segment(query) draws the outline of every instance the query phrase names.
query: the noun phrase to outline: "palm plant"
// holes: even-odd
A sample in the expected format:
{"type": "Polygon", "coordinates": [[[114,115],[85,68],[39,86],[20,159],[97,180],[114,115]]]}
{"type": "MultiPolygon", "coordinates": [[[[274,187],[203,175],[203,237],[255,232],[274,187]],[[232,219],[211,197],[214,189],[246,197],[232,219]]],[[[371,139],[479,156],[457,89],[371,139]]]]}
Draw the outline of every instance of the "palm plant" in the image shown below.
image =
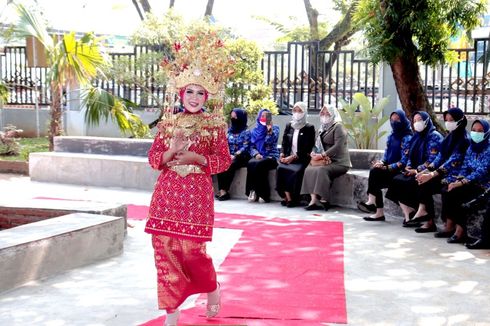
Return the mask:
{"type": "Polygon", "coordinates": [[[20,19],[16,29],[20,36],[33,36],[44,46],[50,72],[47,76],[47,82],[50,86],[51,98],[51,117],[49,137],[50,150],[53,150],[53,137],[61,134],[62,93],[63,87],[79,85],[84,91],[82,96],[91,96],[90,100],[84,102],[87,106],[85,118],[90,123],[98,123],[101,117],[108,119],[109,115],[117,123],[120,130],[134,135],[144,130],[145,126],[137,115],[131,113],[131,109],[126,102],[107,92],[95,90],[91,82],[96,76],[104,76],[102,69],[111,64],[102,51],[100,45],[101,39],[96,37],[93,33],[87,33],[80,39],[76,39],[74,31],[57,37],[51,37],[43,20],[36,14],[28,10],[21,4],[16,4],[20,19]]]}
{"type": "Polygon", "coordinates": [[[390,118],[387,116],[380,117],[384,107],[390,102],[388,97],[383,98],[373,107],[368,97],[362,93],[355,93],[351,104],[341,99],[342,108],[339,112],[342,118],[343,123],[354,143],[357,149],[374,149],[379,139],[387,133],[386,131],[379,132],[380,127],[390,118]]]}

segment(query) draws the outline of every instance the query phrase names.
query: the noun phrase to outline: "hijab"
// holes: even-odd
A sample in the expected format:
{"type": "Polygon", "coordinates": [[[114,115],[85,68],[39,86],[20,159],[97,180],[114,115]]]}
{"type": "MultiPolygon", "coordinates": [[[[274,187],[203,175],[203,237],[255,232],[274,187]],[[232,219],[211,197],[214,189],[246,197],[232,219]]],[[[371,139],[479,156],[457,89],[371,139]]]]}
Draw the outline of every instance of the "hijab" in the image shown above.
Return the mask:
{"type": "Polygon", "coordinates": [[[293,118],[291,122],[291,127],[296,130],[302,129],[306,124],[307,122],[307,104],[304,102],[298,102],[294,104],[293,108],[296,107],[300,108],[303,114],[302,118],[298,120],[295,120],[293,114],[293,118]]]}
{"type": "Polygon", "coordinates": [[[402,109],[397,109],[391,113],[390,118],[390,123],[392,128],[392,132],[389,138],[386,150],[386,155],[385,160],[390,164],[396,162],[398,162],[401,158],[402,153],[401,149],[403,138],[408,135],[412,135],[412,131],[410,121],[407,117],[405,113],[402,109]],[[396,114],[400,117],[400,121],[391,121],[391,115],[396,114]]]}
{"type": "Polygon", "coordinates": [[[260,153],[264,153],[265,151],[264,146],[265,140],[267,133],[267,127],[261,124],[260,121],[263,112],[270,112],[269,110],[265,109],[261,109],[258,113],[256,120],[256,125],[254,129],[252,129],[251,134],[251,141],[254,145],[255,143],[256,148],[260,153]]]}
{"type": "Polygon", "coordinates": [[[467,130],[466,132],[467,120],[463,111],[458,108],[452,108],[443,113],[444,119],[448,114],[453,118],[455,122],[458,122],[457,128],[448,134],[444,139],[441,144],[441,150],[440,152],[444,162],[451,156],[453,152],[465,153],[467,148],[470,144],[470,140],[467,130]]]}
{"type": "Polygon", "coordinates": [[[320,126],[315,143],[315,147],[319,150],[323,150],[324,146],[323,148],[322,137],[323,133],[331,129],[336,123],[341,121],[340,115],[334,105],[324,105],[320,111],[319,114],[320,117],[323,112],[328,112],[332,118],[331,119],[328,123],[321,123],[320,126]]]}
{"type": "Polygon", "coordinates": [[[411,140],[410,148],[410,152],[409,154],[411,163],[413,167],[423,164],[426,158],[425,155],[425,149],[428,142],[431,134],[435,132],[435,128],[430,117],[428,113],[424,111],[416,111],[413,116],[420,115],[425,124],[424,130],[420,132],[415,132],[411,140]]]}
{"type": "Polygon", "coordinates": [[[247,112],[244,110],[240,108],[236,108],[232,110],[233,113],[234,111],[237,117],[236,119],[231,119],[231,125],[229,129],[229,133],[234,134],[238,134],[242,132],[247,129],[247,112]]]}
{"type": "Polygon", "coordinates": [[[490,131],[490,125],[488,121],[482,119],[478,119],[473,122],[472,126],[477,122],[478,122],[483,126],[483,130],[485,134],[484,140],[479,143],[475,143],[472,139],[470,145],[473,151],[473,152],[480,153],[486,149],[489,144],[489,138],[490,134],[489,129],[490,131]]]}

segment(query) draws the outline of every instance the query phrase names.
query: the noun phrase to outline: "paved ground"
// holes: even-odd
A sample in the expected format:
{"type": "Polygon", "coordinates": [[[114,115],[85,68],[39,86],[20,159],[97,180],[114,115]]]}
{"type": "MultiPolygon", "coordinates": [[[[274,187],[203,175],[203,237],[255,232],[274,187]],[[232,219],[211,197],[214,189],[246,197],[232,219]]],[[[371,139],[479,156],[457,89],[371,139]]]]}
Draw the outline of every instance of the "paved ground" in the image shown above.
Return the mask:
{"type": "MultiPolygon", "coordinates": [[[[345,209],[333,209],[316,217],[300,208],[282,208],[278,203],[262,204],[250,204],[242,199],[216,203],[216,210],[220,212],[256,214],[294,219],[334,220],[344,222],[345,244],[345,282],[349,325],[490,325],[490,251],[468,251],[463,245],[451,244],[435,238],[430,234],[416,234],[412,230],[401,227],[400,218],[389,218],[385,223],[366,223],[358,212],[345,209]]],[[[155,275],[149,236],[143,232],[143,222],[132,222],[134,228],[129,228],[123,255],[30,284],[0,295],[0,325],[43,325],[52,326],[75,325],[136,325],[161,315],[156,308],[155,289],[155,275]]],[[[29,178],[14,175],[0,174],[0,203],[14,199],[29,198],[44,196],[123,203],[148,204],[151,196],[149,192],[87,187],[31,182],[29,178]]],[[[217,229],[213,242],[209,247],[216,264],[220,264],[241,235],[239,231],[217,229]]],[[[192,299],[186,302],[187,307],[193,304],[192,299]]]]}

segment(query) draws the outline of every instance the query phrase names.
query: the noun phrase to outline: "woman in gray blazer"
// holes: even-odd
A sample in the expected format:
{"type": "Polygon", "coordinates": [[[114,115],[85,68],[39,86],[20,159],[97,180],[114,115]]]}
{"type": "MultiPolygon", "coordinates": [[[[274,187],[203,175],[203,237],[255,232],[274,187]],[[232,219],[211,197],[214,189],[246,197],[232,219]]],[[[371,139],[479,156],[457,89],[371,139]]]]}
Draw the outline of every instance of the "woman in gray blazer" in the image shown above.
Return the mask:
{"type": "Polygon", "coordinates": [[[351,165],[347,142],[347,132],[345,128],[342,124],[337,109],[331,105],[324,105],[320,112],[320,116],[321,126],[318,132],[314,150],[310,155],[311,159],[310,165],[306,168],[302,184],[301,194],[310,194],[311,198],[309,205],[304,209],[309,210],[328,210],[329,206],[329,197],[332,180],[337,177],[345,173],[350,169],[351,165]]]}

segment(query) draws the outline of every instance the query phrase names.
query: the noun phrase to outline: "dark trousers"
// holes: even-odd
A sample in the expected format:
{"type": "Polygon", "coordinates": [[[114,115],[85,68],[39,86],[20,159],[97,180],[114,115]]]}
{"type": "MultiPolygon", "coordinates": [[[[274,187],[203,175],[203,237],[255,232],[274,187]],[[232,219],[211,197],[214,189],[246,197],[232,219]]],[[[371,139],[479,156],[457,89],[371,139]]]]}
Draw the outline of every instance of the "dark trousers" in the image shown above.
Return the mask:
{"type": "Polygon", "coordinates": [[[483,193],[483,188],[470,184],[466,184],[450,191],[447,190],[447,186],[442,188],[442,213],[443,219],[448,218],[452,220],[457,224],[461,226],[466,230],[466,225],[467,215],[465,211],[462,207],[462,204],[471,200],[483,193]]]}
{"type": "Polygon", "coordinates": [[[262,198],[267,201],[270,200],[270,195],[269,172],[271,170],[276,169],[278,164],[275,158],[263,158],[259,160],[254,158],[248,161],[247,167],[246,190],[247,197],[253,189],[256,192],[257,196],[262,198]]]}
{"type": "Polygon", "coordinates": [[[224,190],[228,192],[235,175],[236,171],[243,167],[247,166],[247,164],[250,159],[250,154],[240,154],[233,159],[229,169],[217,175],[218,183],[219,190],[224,190]]]}
{"type": "Polygon", "coordinates": [[[415,179],[415,176],[407,176],[399,172],[392,180],[391,184],[389,185],[386,197],[394,202],[399,205],[401,203],[410,207],[417,209],[418,205],[418,183],[415,179]]]}
{"type": "Polygon", "coordinates": [[[382,191],[383,188],[388,188],[391,182],[394,177],[398,172],[391,170],[386,169],[372,168],[369,174],[368,184],[368,188],[367,193],[376,196],[376,204],[375,202],[377,208],[383,208],[384,206],[382,191]]]}
{"type": "Polygon", "coordinates": [[[285,198],[285,192],[289,192],[293,200],[299,200],[304,172],[308,164],[295,163],[289,164],[284,164],[280,163],[277,168],[276,177],[276,190],[281,198],[285,198]]]}
{"type": "MultiPolygon", "coordinates": [[[[427,213],[432,216],[435,216],[435,211],[434,206],[433,195],[436,194],[441,193],[442,184],[441,183],[441,176],[436,176],[425,183],[419,186],[418,191],[418,203],[425,205],[427,213]]],[[[444,219],[446,218],[442,217],[444,221],[444,219]]]]}
{"type": "Polygon", "coordinates": [[[484,219],[482,225],[482,233],[481,238],[485,243],[490,244],[490,200],[488,200],[486,208],[486,214],[485,212],[484,219]]]}

